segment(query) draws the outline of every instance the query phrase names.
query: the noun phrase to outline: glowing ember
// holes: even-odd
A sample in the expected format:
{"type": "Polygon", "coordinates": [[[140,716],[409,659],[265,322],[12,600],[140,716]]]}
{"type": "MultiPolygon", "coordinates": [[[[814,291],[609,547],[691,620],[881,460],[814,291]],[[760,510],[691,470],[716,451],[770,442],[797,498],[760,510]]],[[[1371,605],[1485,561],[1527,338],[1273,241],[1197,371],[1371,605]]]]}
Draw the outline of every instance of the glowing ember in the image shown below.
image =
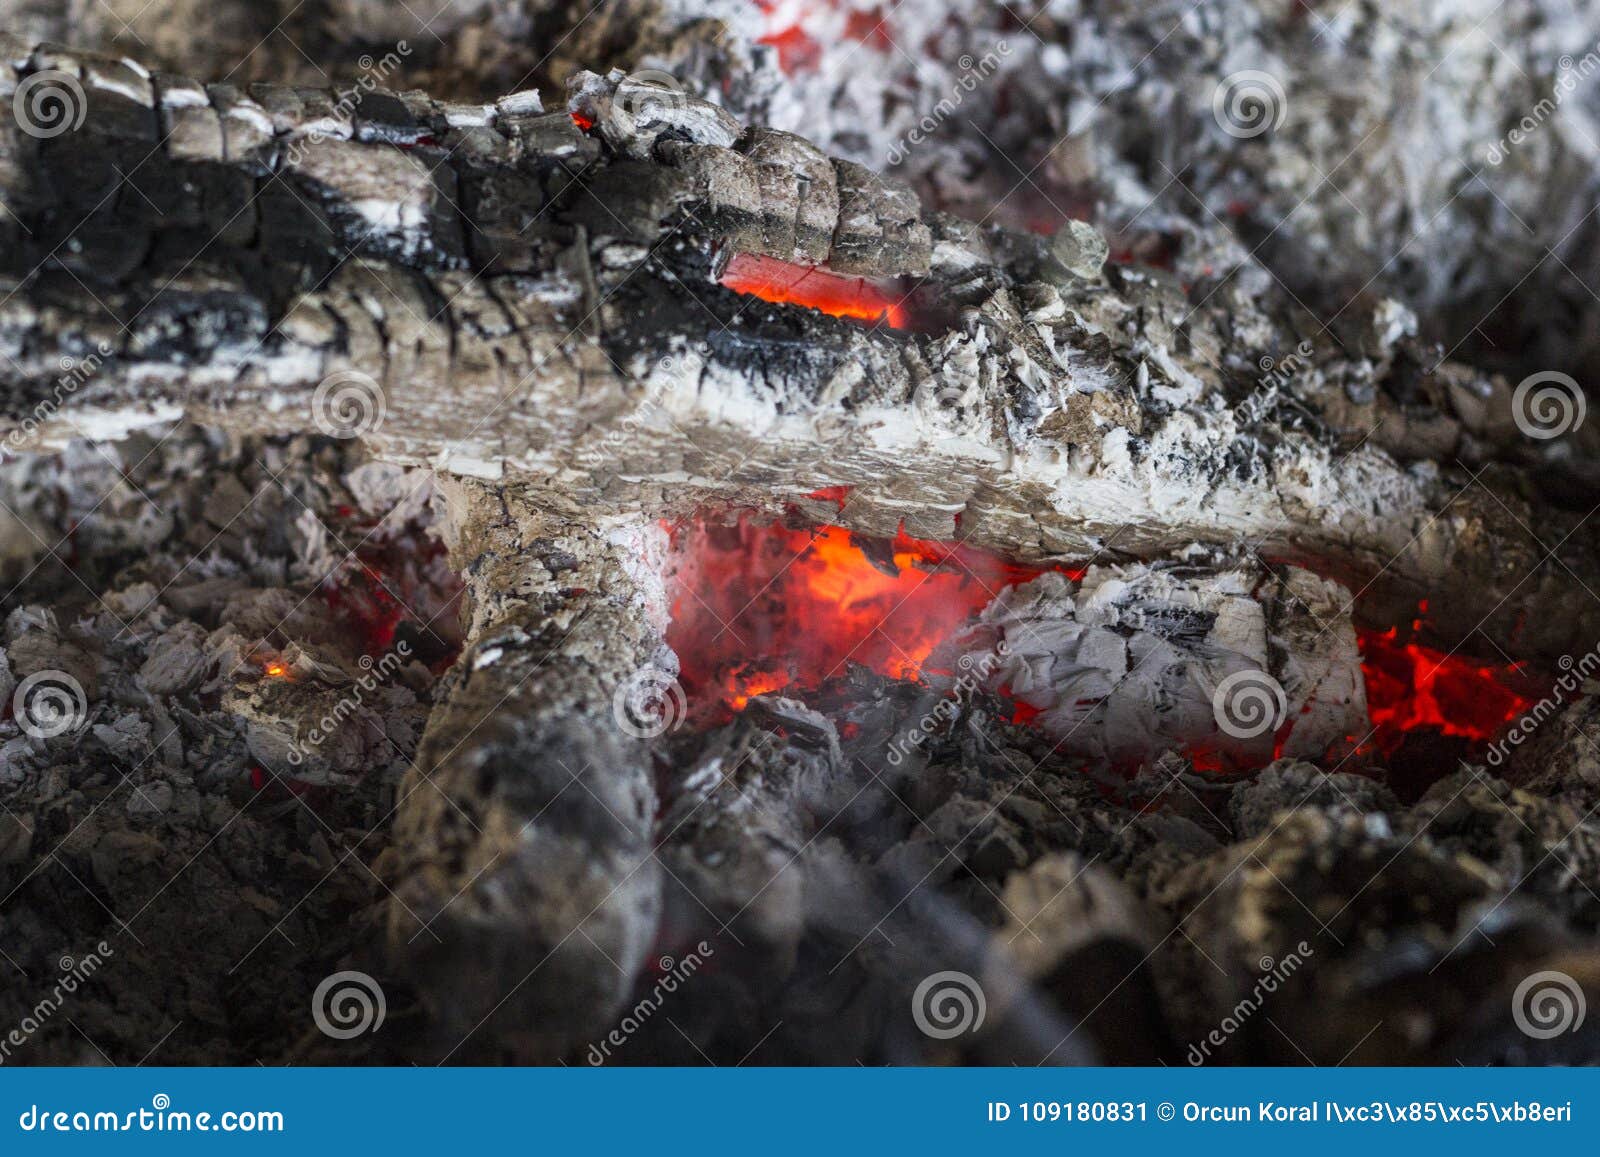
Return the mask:
{"type": "Polygon", "coordinates": [[[917,678],[935,646],[1006,587],[1039,576],[1040,570],[1018,566],[969,547],[928,542],[900,534],[892,541],[863,539],[838,526],[800,529],[743,518],[729,527],[698,520],[672,528],[677,594],[667,639],[682,661],[682,682],[691,700],[740,710],[751,696],[773,691],[813,689],[855,663],[892,677],[917,678]]]}
{"type": "MultiPolygon", "coordinates": [[[[936,647],[1008,586],[1030,581],[1044,572],[965,546],[914,539],[902,532],[892,540],[867,539],[835,525],[804,529],[743,517],[730,526],[699,519],[671,527],[676,598],[667,640],[681,659],[681,681],[701,723],[718,723],[765,693],[805,694],[857,664],[892,678],[918,679],[927,674],[951,674],[926,666],[936,647]]],[[[1367,748],[1394,758],[1409,735],[1434,734],[1469,743],[1486,743],[1527,710],[1542,690],[1519,665],[1489,665],[1429,648],[1390,631],[1358,631],[1371,721],[1377,731],[1367,748]]],[[[1198,771],[1241,772],[1212,751],[1187,751],[1198,771]]],[[[1352,736],[1326,753],[1325,763],[1338,764],[1362,737],[1352,736]]],[[[1013,703],[1012,722],[1028,725],[1040,713],[1023,702],[1013,703]]],[[[845,504],[849,488],[828,487],[809,496],[845,504]]],[[[1274,755],[1279,754],[1293,722],[1285,722],[1274,755]]]]}
{"type": "Polygon", "coordinates": [[[1385,631],[1358,631],[1371,721],[1377,730],[1372,742],[1382,753],[1393,754],[1409,733],[1427,730],[1473,742],[1489,742],[1530,707],[1538,694],[1520,664],[1489,665],[1402,640],[1396,628],[1385,631]]]}
{"type": "Polygon", "coordinates": [[[288,669],[286,665],[280,661],[274,660],[270,660],[265,663],[264,668],[265,673],[268,677],[275,678],[285,678],[288,674],[288,669]]]}
{"type": "Polygon", "coordinates": [[[787,73],[812,70],[819,65],[824,43],[857,42],[883,54],[894,48],[885,22],[894,5],[869,11],[852,8],[848,10],[836,0],[755,0],[755,5],[767,14],[766,30],[758,42],[775,47],[778,53],[780,67],[787,73]]]}
{"type": "Polygon", "coordinates": [[[762,256],[739,254],[730,261],[719,283],[728,288],[770,302],[806,306],[832,316],[871,322],[883,321],[893,328],[906,329],[910,323],[910,314],[904,303],[905,294],[892,291],[864,278],[841,276],[819,268],[793,265],[762,256]]]}

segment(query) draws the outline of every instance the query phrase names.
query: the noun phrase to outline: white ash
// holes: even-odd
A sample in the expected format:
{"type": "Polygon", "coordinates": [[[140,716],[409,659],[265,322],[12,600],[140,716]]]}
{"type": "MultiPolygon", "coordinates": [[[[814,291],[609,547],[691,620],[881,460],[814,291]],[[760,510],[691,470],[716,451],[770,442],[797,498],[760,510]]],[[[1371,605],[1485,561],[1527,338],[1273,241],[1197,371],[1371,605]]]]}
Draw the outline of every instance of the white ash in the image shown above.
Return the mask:
{"type": "Polygon", "coordinates": [[[1037,723],[1058,739],[1063,751],[1119,766],[1136,767],[1170,751],[1219,753],[1247,767],[1267,763],[1278,744],[1286,754],[1319,757],[1345,735],[1358,739],[1367,731],[1365,690],[1347,596],[1339,585],[1292,568],[1280,579],[1249,568],[1203,571],[1137,564],[1120,567],[1091,567],[1080,583],[1056,572],[1002,592],[974,623],[937,649],[929,664],[937,668],[979,672],[988,690],[1008,693],[1039,713],[1037,723]],[[1283,708],[1272,710],[1272,724],[1240,718],[1219,709],[1219,690],[1247,674],[1267,675],[1283,691],[1283,708]]]}

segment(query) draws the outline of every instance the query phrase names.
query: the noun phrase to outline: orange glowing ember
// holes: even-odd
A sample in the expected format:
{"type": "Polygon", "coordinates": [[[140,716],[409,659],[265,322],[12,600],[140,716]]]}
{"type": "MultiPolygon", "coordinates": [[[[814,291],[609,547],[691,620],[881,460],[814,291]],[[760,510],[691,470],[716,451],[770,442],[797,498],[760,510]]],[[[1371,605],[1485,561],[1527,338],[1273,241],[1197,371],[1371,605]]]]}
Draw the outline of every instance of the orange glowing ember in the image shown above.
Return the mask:
{"type": "Polygon", "coordinates": [[[935,647],[1005,587],[1037,577],[1041,570],[1015,565],[973,548],[914,539],[902,532],[891,541],[866,539],[834,525],[809,530],[759,522],[748,516],[727,527],[700,520],[672,527],[676,594],[668,641],[680,657],[683,684],[691,699],[737,710],[762,692],[811,690],[856,663],[893,678],[917,678],[935,647]]]}
{"type": "MultiPolygon", "coordinates": [[[[744,516],[730,526],[699,518],[672,527],[674,606],[667,639],[681,662],[681,681],[701,724],[722,722],[759,695],[776,692],[802,696],[857,664],[885,676],[910,680],[937,673],[925,664],[938,645],[1008,586],[1029,581],[1044,573],[967,546],[914,539],[902,531],[892,540],[869,539],[837,526],[795,527],[744,516]]],[[[1487,664],[1427,647],[1392,630],[1358,632],[1374,735],[1362,750],[1394,758],[1410,734],[1433,734],[1472,744],[1487,743],[1523,714],[1546,688],[1518,664],[1487,664]]],[[[1199,749],[1187,752],[1197,769],[1218,772],[1243,770],[1199,749]]],[[[827,487],[808,496],[845,504],[849,487],[827,487]]],[[[1016,724],[1031,724],[1039,712],[1017,701],[1010,716],[1016,724]]],[[[1362,737],[1352,736],[1325,757],[1337,765],[1362,737]]],[[[1062,568],[1074,580],[1083,572],[1062,568]]]]}
{"type": "Polygon", "coordinates": [[[282,678],[287,676],[288,672],[287,666],[281,662],[273,660],[266,663],[264,669],[267,676],[273,678],[282,678]]]}
{"type": "Polygon", "coordinates": [[[727,288],[774,303],[798,305],[816,309],[831,316],[870,322],[882,321],[897,329],[909,329],[910,315],[905,303],[906,295],[895,293],[865,278],[841,276],[820,268],[794,265],[763,256],[738,254],[730,261],[720,281],[727,288]]]}

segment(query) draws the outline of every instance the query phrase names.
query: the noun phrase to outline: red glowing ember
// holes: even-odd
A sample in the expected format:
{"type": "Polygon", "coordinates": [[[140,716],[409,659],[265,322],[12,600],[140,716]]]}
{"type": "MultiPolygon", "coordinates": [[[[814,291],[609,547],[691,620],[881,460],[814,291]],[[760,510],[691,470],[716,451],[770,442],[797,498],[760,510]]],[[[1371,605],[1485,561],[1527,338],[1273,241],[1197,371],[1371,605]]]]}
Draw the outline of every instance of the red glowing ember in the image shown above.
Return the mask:
{"type": "MultiPolygon", "coordinates": [[[[805,529],[743,517],[730,526],[699,519],[671,527],[676,601],[667,640],[680,658],[682,683],[702,723],[715,723],[744,708],[753,696],[774,692],[803,695],[858,664],[887,677],[913,679],[944,673],[925,666],[935,648],[1008,586],[1030,581],[1044,572],[969,547],[914,539],[902,531],[892,540],[867,539],[835,525],[805,529]]],[[[1431,734],[1477,745],[1495,738],[1542,694],[1539,682],[1515,664],[1493,665],[1428,648],[1391,630],[1359,632],[1371,722],[1376,730],[1366,749],[1394,758],[1408,736],[1431,734]]],[[[1243,770],[1199,749],[1188,752],[1198,770],[1243,770]]],[[[830,486],[809,496],[845,504],[850,489],[830,486]]],[[[1029,724],[1038,713],[1021,702],[1014,704],[1013,722],[1029,724]]],[[[1361,736],[1350,736],[1348,744],[1329,751],[1326,763],[1339,763],[1361,736]]]]}
{"type": "Polygon", "coordinates": [[[1386,755],[1394,753],[1409,733],[1427,730],[1477,743],[1490,741],[1531,706],[1539,692],[1520,664],[1486,664],[1403,640],[1395,627],[1383,632],[1368,630],[1359,632],[1370,717],[1376,731],[1372,743],[1386,755]]]}
{"type": "Polygon", "coordinates": [[[901,533],[891,541],[865,539],[834,525],[805,530],[743,518],[735,525],[722,526],[699,520],[672,528],[677,593],[668,641],[680,657],[683,683],[691,699],[740,710],[751,696],[773,691],[813,689],[854,662],[891,677],[917,678],[933,648],[1007,586],[1036,578],[1040,570],[1018,566],[973,548],[918,540],[901,533]]]}
{"type": "Polygon", "coordinates": [[[841,5],[839,0],[755,0],[755,5],[767,14],[766,30],[758,42],[775,47],[778,53],[780,67],[789,74],[815,69],[820,61],[823,43],[857,42],[881,53],[888,53],[894,46],[885,23],[893,6],[867,11],[841,5]]]}
{"type": "Polygon", "coordinates": [[[864,278],[841,276],[820,268],[793,265],[762,256],[739,254],[730,261],[720,281],[727,288],[774,303],[793,304],[816,309],[831,316],[871,322],[882,321],[897,329],[909,328],[910,316],[905,304],[906,295],[864,278]]]}

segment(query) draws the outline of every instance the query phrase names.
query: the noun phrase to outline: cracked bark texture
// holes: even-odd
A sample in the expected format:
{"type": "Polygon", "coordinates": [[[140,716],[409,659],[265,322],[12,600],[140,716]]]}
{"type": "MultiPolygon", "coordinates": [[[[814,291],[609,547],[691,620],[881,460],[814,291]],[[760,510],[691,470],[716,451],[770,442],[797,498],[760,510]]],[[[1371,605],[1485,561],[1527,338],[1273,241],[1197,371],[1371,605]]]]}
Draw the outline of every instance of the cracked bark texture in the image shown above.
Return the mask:
{"type": "Polygon", "coordinates": [[[1542,475],[1531,469],[1498,481],[1497,459],[1527,467],[1505,381],[1453,366],[1419,384],[1426,422],[1379,393],[1351,407],[1349,383],[1417,372],[1418,348],[1392,302],[1373,305],[1353,351],[1316,329],[1258,270],[1198,291],[1157,270],[1113,268],[1096,280],[1069,273],[1044,241],[927,211],[905,187],[676,91],[621,76],[576,75],[568,103],[592,131],[526,92],[471,107],[407,94],[199,85],[122,59],[5,41],[2,90],[45,68],[76,76],[88,100],[83,127],[46,141],[0,126],[0,193],[9,208],[0,311],[8,447],[43,448],[73,436],[107,437],[181,415],[249,431],[301,430],[330,415],[318,386],[365,374],[378,398],[359,430],[377,455],[450,473],[525,481],[596,515],[680,513],[706,501],[766,506],[784,502],[864,531],[961,539],[1022,557],[1153,557],[1198,543],[1304,559],[1362,591],[1365,614],[1389,622],[1444,586],[1432,628],[1451,646],[1475,630],[1523,655],[1553,655],[1600,633],[1600,608],[1581,591],[1594,552],[1576,517],[1542,515],[1538,536],[1524,494],[1542,475]],[[715,281],[734,251],[922,282],[911,301],[929,333],[887,332],[738,296],[715,281]],[[803,498],[824,485],[854,488],[844,511],[803,498]],[[1298,362],[1288,382],[1261,375],[1268,356],[1298,362]],[[1477,462],[1477,482],[1432,465],[1431,458],[1477,462]],[[63,387],[63,358],[94,369],[63,387]]]}
{"type": "Polygon", "coordinates": [[[651,841],[657,801],[646,744],[620,727],[613,710],[619,675],[671,659],[660,643],[666,600],[641,567],[659,533],[637,525],[602,533],[469,482],[452,488],[449,505],[453,557],[464,564],[470,645],[450,673],[402,791],[395,831],[396,902],[391,907],[390,943],[399,963],[415,977],[453,1057],[466,1060],[502,1044],[524,1060],[556,1061],[604,1033],[628,996],[655,936],[661,907],[661,878],[651,841]]]}

